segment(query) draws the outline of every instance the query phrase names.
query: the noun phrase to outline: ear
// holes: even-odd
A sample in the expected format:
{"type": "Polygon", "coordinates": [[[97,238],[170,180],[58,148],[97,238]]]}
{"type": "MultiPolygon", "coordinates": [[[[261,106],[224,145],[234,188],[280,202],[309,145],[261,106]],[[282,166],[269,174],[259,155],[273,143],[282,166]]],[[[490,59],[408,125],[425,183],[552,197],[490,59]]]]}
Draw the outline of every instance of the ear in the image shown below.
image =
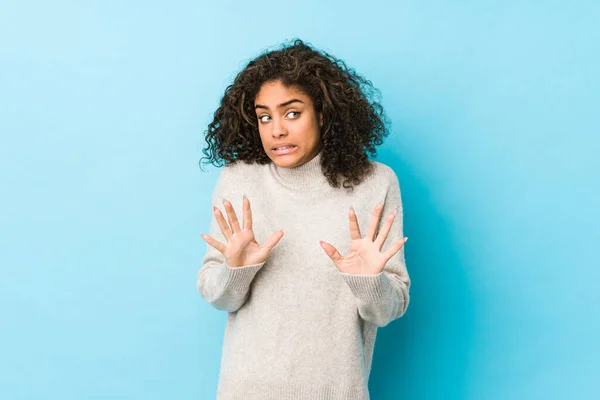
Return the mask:
{"type": "Polygon", "coordinates": [[[320,124],[321,128],[323,125],[323,113],[321,112],[319,114],[320,124]]]}

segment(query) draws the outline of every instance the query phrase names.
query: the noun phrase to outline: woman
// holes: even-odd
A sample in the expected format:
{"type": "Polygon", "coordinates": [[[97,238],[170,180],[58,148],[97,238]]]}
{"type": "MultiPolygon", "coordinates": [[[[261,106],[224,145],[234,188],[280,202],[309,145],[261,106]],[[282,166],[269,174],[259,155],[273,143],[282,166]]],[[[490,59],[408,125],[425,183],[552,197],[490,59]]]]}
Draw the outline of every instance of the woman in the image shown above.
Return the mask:
{"type": "Polygon", "coordinates": [[[225,161],[213,193],[213,214],[209,235],[201,235],[208,245],[197,282],[200,295],[216,309],[228,311],[217,394],[217,399],[369,399],[368,381],[377,329],[404,315],[409,302],[410,279],[405,266],[402,227],[402,204],[398,179],[392,168],[367,158],[387,133],[382,106],[368,97],[369,82],[329,54],[314,49],[299,39],[278,50],[264,53],[246,65],[227,89],[207,131],[208,150],[203,150],[212,162],[225,161]]]}

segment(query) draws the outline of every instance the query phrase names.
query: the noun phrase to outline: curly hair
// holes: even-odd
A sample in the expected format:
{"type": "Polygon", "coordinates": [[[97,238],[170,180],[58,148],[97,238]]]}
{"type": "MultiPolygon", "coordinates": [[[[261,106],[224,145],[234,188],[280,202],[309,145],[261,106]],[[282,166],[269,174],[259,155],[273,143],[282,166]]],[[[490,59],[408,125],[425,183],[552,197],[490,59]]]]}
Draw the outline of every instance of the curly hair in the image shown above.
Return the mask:
{"type": "Polygon", "coordinates": [[[254,101],[263,83],[279,81],[285,86],[297,88],[310,97],[316,113],[323,112],[323,124],[320,137],[320,145],[322,149],[321,168],[331,187],[340,188],[340,176],[344,176],[343,187],[352,189],[373,171],[367,155],[376,156],[376,146],[380,146],[389,132],[386,126],[389,122],[380,103],[373,99],[373,94],[381,94],[370,82],[340,60],[325,52],[316,50],[310,45],[295,37],[289,45],[284,44],[280,50],[265,51],[247,64],[237,76],[232,84],[227,87],[205,135],[208,147],[202,150],[206,157],[201,158],[200,164],[204,158],[216,166],[228,165],[240,160],[248,164],[254,163],[265,164],[272,162],[262,147],[258,126],[258,119],[254,111],[254,101]]]}

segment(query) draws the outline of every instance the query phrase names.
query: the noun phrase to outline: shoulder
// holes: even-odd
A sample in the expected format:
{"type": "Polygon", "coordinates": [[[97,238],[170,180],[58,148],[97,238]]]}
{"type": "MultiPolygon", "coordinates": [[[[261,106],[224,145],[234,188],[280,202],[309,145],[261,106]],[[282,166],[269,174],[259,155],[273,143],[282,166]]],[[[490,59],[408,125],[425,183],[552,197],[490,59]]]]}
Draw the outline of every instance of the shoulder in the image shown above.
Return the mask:
{"type": "Polygon", "coordinates": [[[253,175],[253,173],[259,171],[263,166],[257,163],[247,163],[243,161],[239,160],[235,162],[228,164],[221,168],[220,177],[227,179],[244,180],[253,175]]]}
{"type": "Polygon", "coordinates": [[[224,166],[220,169],[219,174],[215,188],[215,193],[221,195],[231,188],[239,186],[245,183],[250,183],[254,180],[259,178],[258,172],[263,166],[257,163],[252,163],[248,164],[239,160],[224,166]]]}
{"type": "Polygon", "coordinates": [[[381,187],[382,186],[389,188],[390,187],[399,186],[399,182],[398,177],[394,170],[389,166],[381,162],[374,160],[370,160],[370,162],[373,167],[371,174],[367,179],[371,183],[381,187]]]}
{"type": "Polygon", "coordinates": [[[375,178],[374,184],[383,192],[382,195],[384,196],[385,208],[389,208],[389,207],[402,209],[401,191],[398,177],[394,170],[389,166],[383,163],[372,160],[372,165],[374,166],[373,175],[375,178]]]}

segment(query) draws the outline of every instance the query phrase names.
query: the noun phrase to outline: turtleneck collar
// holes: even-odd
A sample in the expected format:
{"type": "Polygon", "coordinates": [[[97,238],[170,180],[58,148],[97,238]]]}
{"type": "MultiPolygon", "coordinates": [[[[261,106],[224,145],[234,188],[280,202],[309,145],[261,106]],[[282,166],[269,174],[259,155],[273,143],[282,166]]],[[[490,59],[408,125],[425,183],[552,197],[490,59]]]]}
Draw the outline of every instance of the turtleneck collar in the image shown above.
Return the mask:
{"type": "Polygon", "coordinates": [[[323,152],[321,149],[318,154],[310,160],[299,166],[288,168],[281,167],[272,162],[269,165],[270,170],[278,181],[283,185],[293,190],[298,190],[307,191],[317,190],[325,185],[329,185],[328,181],[321,170],[321,161],[323,152]]]}

